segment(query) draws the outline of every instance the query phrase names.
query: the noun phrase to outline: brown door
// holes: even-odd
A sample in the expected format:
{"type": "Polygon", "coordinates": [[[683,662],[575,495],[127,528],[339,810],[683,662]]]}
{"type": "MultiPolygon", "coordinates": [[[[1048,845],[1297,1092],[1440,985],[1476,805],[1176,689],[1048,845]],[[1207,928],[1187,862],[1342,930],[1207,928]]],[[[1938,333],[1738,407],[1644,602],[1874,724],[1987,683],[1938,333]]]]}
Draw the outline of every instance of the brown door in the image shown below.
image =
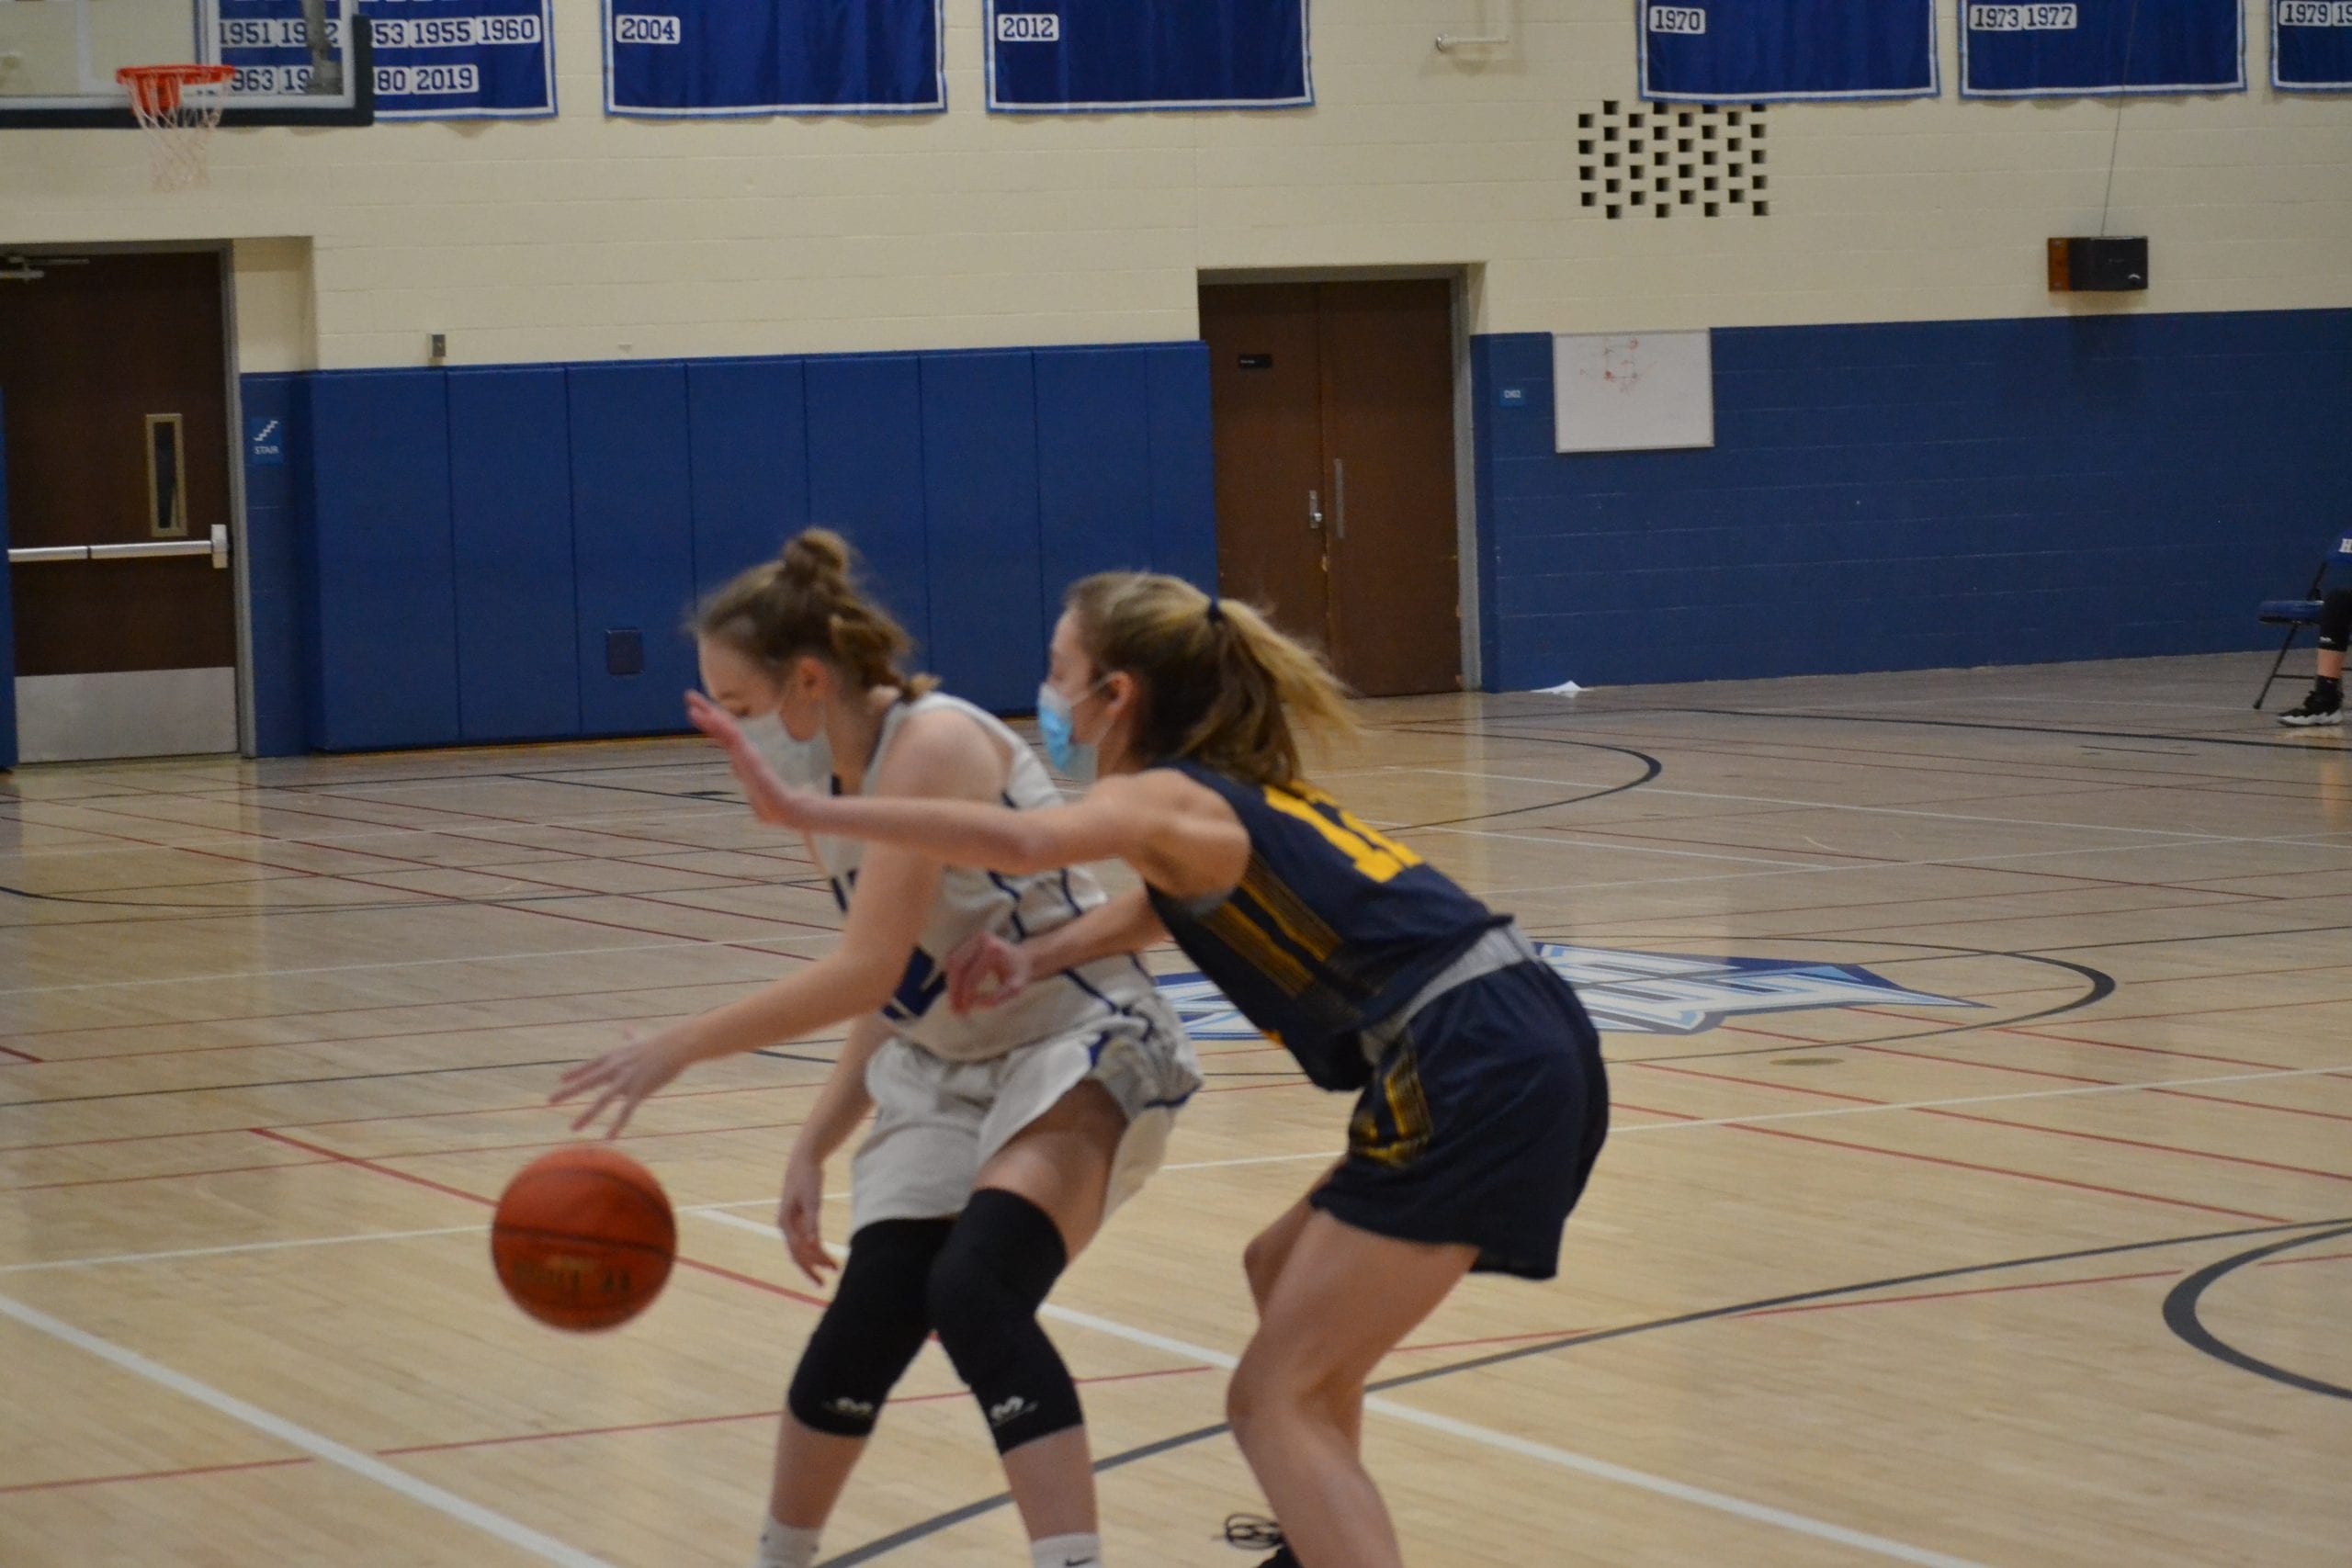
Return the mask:
{"type": "Polygon", "coordinates": [[[0,269],[0,391],[7,485],[20,751],[26,761],[235,749],[236,634],[233,581],[213,536],[231,523],[225,354],[220,259],[214,253],[30,257],[0,269]]]}
{"type": "Polygon", "coordinates": [[[1201,289],[1202,333],[1211,353],[1221,592],[1269,604],[1283,628],[1324,645],[1343,679],[1367,696],[1453,691],[1461,685],[1450,284],[1442,280],[1213,286],[1201,289]]]}

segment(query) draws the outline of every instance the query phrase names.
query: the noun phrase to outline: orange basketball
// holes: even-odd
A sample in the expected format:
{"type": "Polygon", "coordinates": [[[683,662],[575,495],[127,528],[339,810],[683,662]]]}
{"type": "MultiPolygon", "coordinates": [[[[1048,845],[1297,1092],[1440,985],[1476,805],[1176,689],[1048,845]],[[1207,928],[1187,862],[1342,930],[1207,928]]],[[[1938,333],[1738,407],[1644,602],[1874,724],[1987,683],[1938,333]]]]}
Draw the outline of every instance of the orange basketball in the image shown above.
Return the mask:
{"type": "Polygon", "coordinates": [[[661,1185],[644,1167],[603,1144],[571,1145],[537,1159],[516,1174],[500,1198],[491,1233],[493,1265],[507,1293],[525,1313],[557,1328],[583,1332],[615,1327],[636,1315],[656,1298],[670,1273],[676,1249],[674,1215],[661,1185]]]}

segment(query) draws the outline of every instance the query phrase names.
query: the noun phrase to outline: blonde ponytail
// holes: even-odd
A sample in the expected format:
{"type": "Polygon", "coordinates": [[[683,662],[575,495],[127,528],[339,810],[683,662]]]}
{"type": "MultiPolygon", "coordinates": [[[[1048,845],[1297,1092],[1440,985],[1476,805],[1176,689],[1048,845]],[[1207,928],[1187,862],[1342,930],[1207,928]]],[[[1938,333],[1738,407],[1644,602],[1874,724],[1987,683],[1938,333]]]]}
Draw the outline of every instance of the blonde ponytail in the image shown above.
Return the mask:
{"type": "Polygon", "coordinates": [[[1273,627],[1261,612],[1245,604],[1212,598],[1181,579],[1148,573],[1110,573],[1087,578],[1071,586],[1064,599],[1100,671],[1124,671],[1138,678],[1145,690],[1135,745],[1149,762],[1187,760],[1251,784],[1290,784],[1301,778],[1301,759],[1294,722],[1332,736],[1352,735],[1357,728],[1343,686],[1316,652],[1273,627]]]}
{"type": "Polygon", "coordinates": [[[788,540],[779,558],[742,572],[698,607],[689,628],[697,638],[717,641],[773,670],[806,654],[828,659],[862,690],[895,685],[910,701],[937,686],[933,677],[902,675],[898,665],[912,649],[912,641],[888,612],[862,592],[854,578],[854,557],[845,540],[830,530],[811,528],[788,540]]]}

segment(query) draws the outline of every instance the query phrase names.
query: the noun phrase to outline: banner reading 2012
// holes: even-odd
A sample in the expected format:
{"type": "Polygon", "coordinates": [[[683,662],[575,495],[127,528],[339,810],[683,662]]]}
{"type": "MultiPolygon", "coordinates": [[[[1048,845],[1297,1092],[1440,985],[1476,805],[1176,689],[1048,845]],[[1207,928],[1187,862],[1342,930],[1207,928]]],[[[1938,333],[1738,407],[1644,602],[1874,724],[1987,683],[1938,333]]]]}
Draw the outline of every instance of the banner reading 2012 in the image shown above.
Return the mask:
{"type": "MultiPolygon", "coordinates": [[[[359,15],[371,25],[378,119],[540,118],[556,112],[549,0],[361,0],[359,15]]],[[[308,92],[321,62],[313,57],[301,0],[219,0],[220,62],[238,70],[237,90],[292,94],[308,92]]],[[[340,7],[330,7],[329,32],[334,49],[342,51],[340,7]]]]}

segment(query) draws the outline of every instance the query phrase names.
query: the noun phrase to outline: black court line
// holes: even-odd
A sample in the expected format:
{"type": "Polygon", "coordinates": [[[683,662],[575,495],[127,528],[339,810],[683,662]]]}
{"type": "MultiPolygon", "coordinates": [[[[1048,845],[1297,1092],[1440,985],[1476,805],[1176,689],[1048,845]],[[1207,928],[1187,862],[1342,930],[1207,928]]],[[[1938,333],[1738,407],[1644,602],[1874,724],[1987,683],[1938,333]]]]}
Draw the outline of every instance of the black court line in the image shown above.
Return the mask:
{"type": "Polygon", "coordinates": [[[1663,764],[1656,756],[1632,748],[1598,742],[1561,739],[1553,743],[1611,752],[1634,759],[1644,765],[1645,772],[1637,778],[1612,785],[1594,788],[1578,795],[1538,804],[1451,818],[1409,824],[1385,829],[1391,833],[1404,833],[1487,821],[1585,803],[1643,787],[1663,775],[1663,764]]]}
{"type": "MultiPolygon", "coordinates": [[[[2069,1250],[1907,1274],[1758,1299],[1542,1341],[1369,1383],[1366,1393],[1378,1393],[1571,1348],[1736,1317],[1758,1312],[1886,1290],[2052,1264],[2330,1226],[2329,1236],[2352,1233],[2352,1218],[2335,1218],[2240,1228],[2069,1250]]],[[[1012,1504],[1010,1492],[965,1505],[826,1561],[820,1568],[854,1568],[1012,1504]]],[[[1230,1430],[1227,1423],[1216,1423],[1156,1440],[1094,1461],[1094,1471],[1103,1473],[1213,1438],[1230,1430]]]]}
{"type": "Polygon", "coordinates": [[[2288,1370],[2237,1348],[2210,1331],[2199,1315],[2200,1300],[2211,1286],[2241,1269],[2286,1250],[2352,1235],[2352,1225],[2282,1240],[2216,1262],[2179,1281],[2163,1302],[2163,1319],[2173,1333],[2190,1347],[2222,1362],[2289,1387],[2332,1397],[2352,1401],[2352,1389],[2288,1370]]]}

